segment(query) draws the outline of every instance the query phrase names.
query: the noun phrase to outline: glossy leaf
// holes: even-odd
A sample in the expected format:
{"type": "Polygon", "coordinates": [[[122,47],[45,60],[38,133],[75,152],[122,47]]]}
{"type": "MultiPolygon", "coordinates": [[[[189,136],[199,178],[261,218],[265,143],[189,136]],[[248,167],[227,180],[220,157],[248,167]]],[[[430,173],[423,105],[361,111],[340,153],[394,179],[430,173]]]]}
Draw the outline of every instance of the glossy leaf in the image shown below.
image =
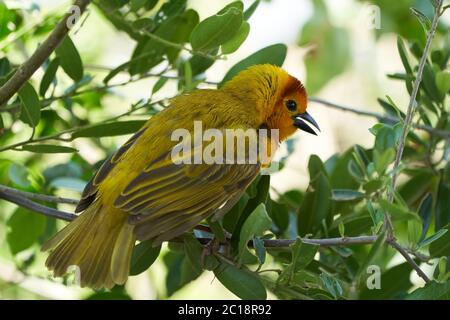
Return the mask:
{"type": "Polygon", "coordinates": [[[27,81],[18,92],[19,97],[21,101],[21,112],[20,119],[31,127],[36,127],[40,120],[41,114],[41,106],[39,98],[37,94],[32,85],[27,81]]]}
{"type": "Polygon", "coordinates": [[[30,248],[33,244],[37,243],[39,238],[44,233],[46,222],[46,218],[43,216],[19,207],[7,221],[8,231],[6,237],[7,242],[10,248],[12,254],[16,254],[26,249],[30,248]]]}
{"type": "Polygon", "coordinates": [[[226,54],[230,54],[238,50],[241,45],[246,39],[250,31],[250,24],[244,21],[241,25],[241,26],[233,38],[232,38],[222,45],[221,48],[222,53],[226,54]]]}
{"type": "Polygon", "coordinates": [[[144,124],[147,121],[139,120],[132,120],[128,121],[120,121],[108,123],[102,123],[91,126],[87,128],[83,128],[76,131],[72,134],[72,139],[83,137],[99,137],[116,136],[129,134],[137,132],[144,124]]]}
{"type": "Polygon", "coordinates": [[[140,243],[134,247],[131,260],[130,273],[131,276],[137,275],[147,270],[156,260],[159,255],[162,246],[153,246],[151,241],[147,240],[140,243]]]}
{"type": "Polygon", "coordinates": [[[83,64],[79,53],[73,42],[70,37],[66,35],[60,44],[56,49],[55,52],[59,60],[61,66],[65,73],[76,82],[80,81],[82,79],[84,71],[83,70],[83,64]]]}
{"type": "Polygon", "coordinates": [[[59,65],[59,58],[55,58],[49,63],[43,76],[40,84],[39,93],[42,97],[44,97],[51,83],[54,81],[56,73],[58,69],[59,65]]]}
{"type": "Polygon", "coordinates": [[[22,150],[28,151],[36,153],[74,153],[79,151],[77,149],[65,146],[52,145],[46,144],[36,144],[32,145],[23,145],[22,150]]]}
{"type": "Polygon", "coordinates": [[[238,260],[241,261],[245,251],[247,251],[247,243],[255,236],[259,236],[263,234],[267,230],[272,226],[272,221],[268,215],[264,204],[262,202],[249,216],[244,223],[240,232],[238,251],[239,250],[238,260]]]}
{"type": "Polygon", "coordinates": [[[205,51],[218,47],[233,38],[240,28],[243,20],[243,16],[242,11],[231,6],[227,11],[210,17],[204,20],[193,29],[190,40],[192,46],[194,50],[205,51]]]}
{"type": "Polygon", "coordinates": [[[265,300],[267,297],[266,289],[260,279],[249,271],[240,269],[233,265],[224,262],[223,261],[218,269],[214,270],[215,277],[229,290],[237,296],[242,299],[249,300],[265,300]]]}

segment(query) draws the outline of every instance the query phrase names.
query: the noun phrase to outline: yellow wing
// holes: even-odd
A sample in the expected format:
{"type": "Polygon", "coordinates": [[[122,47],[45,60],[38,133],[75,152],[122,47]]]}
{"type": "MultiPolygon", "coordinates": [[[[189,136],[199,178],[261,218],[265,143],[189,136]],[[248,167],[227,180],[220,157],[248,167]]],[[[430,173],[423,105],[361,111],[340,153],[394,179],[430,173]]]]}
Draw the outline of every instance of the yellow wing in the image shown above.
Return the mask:
{"type": "Polygon", "coordinates": [[[135,225],[135,234],[139,240],[153,239],[154,243],[159,243],[173,238],[191,229],[200,222],[207,217],[228,210],[240,197],[247,187],[259,173],[260,164],[177,164],[172,161],[170,153],[159,157],[151,163],[134,179],[128,185],[114,202],[114,206],[131,214],[129,222],[135,225]]]}

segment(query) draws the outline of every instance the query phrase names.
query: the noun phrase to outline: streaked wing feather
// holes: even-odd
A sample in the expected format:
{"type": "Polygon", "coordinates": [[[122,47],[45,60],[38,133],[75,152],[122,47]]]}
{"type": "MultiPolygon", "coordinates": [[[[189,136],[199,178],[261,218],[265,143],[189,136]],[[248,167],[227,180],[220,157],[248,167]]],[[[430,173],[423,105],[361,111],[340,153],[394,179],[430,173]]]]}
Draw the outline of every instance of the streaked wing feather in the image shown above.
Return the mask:
{"type": "Polygon", "coordinates": [[[96,195],[98,190],[98,186],[108,175],[116,164],[120,161],[122,157],[142,134],[146,128],[145,126],[137,132],[125,143],[113,154],[105,161],[97,172],[84,188],[81,198],[78,204],[75,209],[76,213],[83,211],[93,203],[96,198],[96,195]]]}

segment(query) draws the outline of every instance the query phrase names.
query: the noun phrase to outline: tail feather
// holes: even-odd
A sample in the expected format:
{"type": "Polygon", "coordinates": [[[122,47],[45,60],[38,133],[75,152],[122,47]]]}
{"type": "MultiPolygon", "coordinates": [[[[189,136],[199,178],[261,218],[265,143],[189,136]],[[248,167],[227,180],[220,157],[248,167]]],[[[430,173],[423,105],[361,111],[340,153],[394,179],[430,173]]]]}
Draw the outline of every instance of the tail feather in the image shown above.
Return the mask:
{"type": "Polygon", "coordinates": [[[132,251],[135,243],[134,228],[135,227],[127,223],[125,223],[122,227],[116,242],[112,256],[112,260],[111,265],[112,276],[114,280],[117,284],[124,284],[128,278],[130,262],[131,261],[132,251]]]}
{"type": "Polygon", "coordinates": [[[87,286],[95,289],[110,288],[117,284],[123,284],[127,280],[132,251],[135,241],[133,226],[128,224],[126,215],[116,210],[108,210],[95,202],[72,222],[44,244],[43,251],[51,250],[51,252],[47,259],[46,264],[49,270],[53,270],[55,276],[63,276],[67,271],[68,267],[75,265],[79,267],[80,275],[80,285],[83,287],[87,286]]]}

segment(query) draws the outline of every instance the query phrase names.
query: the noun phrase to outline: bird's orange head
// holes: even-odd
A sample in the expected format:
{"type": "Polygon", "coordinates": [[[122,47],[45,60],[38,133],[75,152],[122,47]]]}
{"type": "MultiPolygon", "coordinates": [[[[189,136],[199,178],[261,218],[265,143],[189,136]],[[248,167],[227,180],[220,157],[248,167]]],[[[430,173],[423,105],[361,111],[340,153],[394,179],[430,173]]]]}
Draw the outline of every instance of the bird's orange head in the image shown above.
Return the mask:
{"type": "Polygon", "coordinates": [[[307,94],[305,88],[299,80],[289,74],[284,70],[276,66],[267,64],[253,66],[240,73],[230,81],[225,84],[224,90],[233,91],[234,94],[249,100],[249,104],[256,106],[255,112],[259,127],[263,126],[269,129],[278,129],[280,141],[284,140],[292,134],[298,129],[305,131],[312,134],[317,134],[310,126],[311,125],[320,130],[318,125],[314,119],[307,113],[307,94]]]}

